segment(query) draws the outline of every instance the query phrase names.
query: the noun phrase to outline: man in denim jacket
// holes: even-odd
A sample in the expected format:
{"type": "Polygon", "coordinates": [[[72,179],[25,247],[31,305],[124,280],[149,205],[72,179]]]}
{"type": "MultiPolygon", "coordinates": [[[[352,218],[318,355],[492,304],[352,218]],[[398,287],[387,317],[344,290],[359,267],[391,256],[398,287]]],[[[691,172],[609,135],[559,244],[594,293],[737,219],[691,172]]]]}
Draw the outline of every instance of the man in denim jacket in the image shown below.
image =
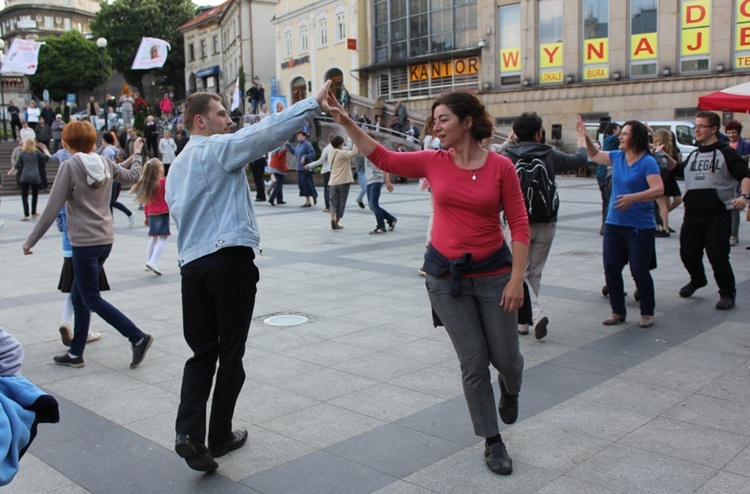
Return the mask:
{"type": "Polygon", "coordinates": [[[244,166],[276,148],[305,123],[328,108],[325,99],[330,83],[326,83],[314,98],[308,98],[279,113],[274,114],[233,134],[228,133],[232,122],[218,95],[202,92],[191,95],[185,105],[184,122],[192,138],[171,165],[166,185],[166,200],[178,230],[177,246],[182,279],[182,296],[184,336],[194,355],[186,362],[176,423],[176,451],[194,470],[211,471],[219,467],[214,459],[244,445],[248,435],[246,430],[232,431],[232,416],[245,376],[242,360],[253,311],[259,273],[254,264],[254,249],[259,249],[260,237],[244,166]],[[206,407],[218,358],[220,363],[217,373],[206,447],[206,407]]]}

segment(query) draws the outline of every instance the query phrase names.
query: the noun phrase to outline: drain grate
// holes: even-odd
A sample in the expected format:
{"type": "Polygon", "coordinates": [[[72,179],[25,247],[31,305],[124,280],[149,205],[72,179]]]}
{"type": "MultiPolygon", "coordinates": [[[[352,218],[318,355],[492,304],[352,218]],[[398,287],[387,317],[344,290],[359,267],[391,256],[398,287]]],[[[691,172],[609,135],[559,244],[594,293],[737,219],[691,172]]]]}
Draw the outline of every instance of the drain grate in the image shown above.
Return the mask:
{"type": "Polygon", "coordinates": [[[309,318],[301,315],[289,314],[284,314],[282,315],[277,315],[270,317],[264,319],[263,322],[268,325],[273,326],[293,326],[303,324],[309,321],[309,318]]]}

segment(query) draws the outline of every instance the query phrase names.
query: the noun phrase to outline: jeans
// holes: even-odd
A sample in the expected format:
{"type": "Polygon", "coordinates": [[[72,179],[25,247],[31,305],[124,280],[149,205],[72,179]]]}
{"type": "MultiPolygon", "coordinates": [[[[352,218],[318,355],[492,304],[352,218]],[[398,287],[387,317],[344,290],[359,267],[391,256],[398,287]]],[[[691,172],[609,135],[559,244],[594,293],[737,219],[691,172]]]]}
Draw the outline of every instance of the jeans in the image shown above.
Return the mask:
{"type": "Polygon", "coordinates": [[[264,174],[265,172],[265,162],[257,164],[252,162],[250,166],[251,169],[253,180],[256,190],[256,200],[262,202],[266,201],[265,186],[264,174]]]}
{"type": "Polygon", "coordinates": [[[112,194],[110,202],[110,209],[112,213],[113,208],[119,210],[125,214],[129,217],[133,214],[128,208],[117,200],[120,194],[121,189],[121,185],[116,181],[112,181],[112,194]]]}
{"type": "Polygon", "coordinates": [[[242,361],[254,307],[259,273],[253,262],[254,256],[252,249],[239,247],[222,249],[216,253],[187,264],[181,268],[182,284],[182,302],[184,337],[194,355],[187,360],[184,369],[181,396],[176,422],[176,434],[186,434],[202,443],[206,437],[206,407],[216,372],[211,414],[208,429],[208,445],[221,445],[230,438],[232,430],[232,419],[237,399],[244,383],[245,375],[242,361]],[[216,373],[217,358],[219,365],[216,373]]]}
{"type": "Polygon", "coordinates": [[[285,175],[280,173],[274,173],[275,179],[274,185],[269,198],[269,203],[274,203],[277,199],[279,203],[283,202],[283,184],[285,175]]]}
{"type": "Polygon", "coordinates": [[[357,179],[360,186],[360,191],[356,199],[356,200],[360,204],[367,193],[367,178],[365,172],[357,172],[357,179]]]}
{"type": "Polygon", "coordinates": [[[623,278],[622,271],[626,262],[630,264],[630,270],[640,296],[640,315],[645,316],[654,316],[655,296],[653,280],[650,274],[651,261],[655,251],[655,229],[640,229],[606,224],[604,230],[603,251],[605,278],[613,314],[622,315],[626,314],[623,278]]]}
{"type": "Polygon", "coordinates": [[[530,225],[530,240],[525,279],[530,288],[530,296],[532,305],[533,319],[534,323],[538,322],[545,315],[543,307],[538,303],[538,298],[541,282],[542,272],[546,263],[556,231],[556,222],[550,223],[535,223],[530,225]]]}
{"type": "Polygon", "coordinates": [[[29,202],[28,200],[29,190],[31,190],[32,197],[31,202],[31,214],[37,214],[37,204],[38,200],[39,184],[33,184],[25,183],[21,182],[21,192],[22,204],[24,213],[24,217],[29,217],[29,202]]]}
{"type": "Polygon", "coordinates": [[[132,345],[138,344],[145,334],[129,319],[116,308],[101,297],[99,289],[99,275],[104,263],[111,252],[112,244],[72,248],[72,257],[74,278],[71,289],[71,299],[74,311],[74,335],[70,348],[70,354],[82,357],[84,351],[89,331],[91,312],[94,312],[128,339],[132,345]]]}
{"type": "Polygon", "coordinates": [[[450,280],[426,274],[426,285],[431,305],[443,323],[456,351],[461,367],[463,388],[476,435],[487,438],[499,434],[497,406],[491,381],[490,364],[498,371],[499,377],[510,394],[518,394],[520,390],[524,360],[520,352],[517,328],[517,311],[505,312],[500,306],[501,295],[510,278],[510,272],[501,275],[460,279],[462,294],[454,298],[450,293],[450,280]]]}
{"type": "Polygon", "coordinates": [[[714,273],[714,277],[719,289],[720,296],[734,299],[736,294],[734,273],[729,259],[730,251],[729,239],[731,227],[731,211],[726,211],[718,214],[706,216],[698,216],[685,214],[680,233],[680,256],[684,266],[690,275],[690,282],[696,286],[704,286],[707,282],[703,261],[703,254],[704,248],[714,273]]]}
{"type": "Polygon", "coordinates": [[[384,183],[379,182],[377,183],[372,183],[367,185],[367,195],[369,208],[372,210],[375,215],[378,228],[379,227],[385,230],[385,221],[392,222],[396,218],[389,213],[379,205],[379,201],[384,183]]]}

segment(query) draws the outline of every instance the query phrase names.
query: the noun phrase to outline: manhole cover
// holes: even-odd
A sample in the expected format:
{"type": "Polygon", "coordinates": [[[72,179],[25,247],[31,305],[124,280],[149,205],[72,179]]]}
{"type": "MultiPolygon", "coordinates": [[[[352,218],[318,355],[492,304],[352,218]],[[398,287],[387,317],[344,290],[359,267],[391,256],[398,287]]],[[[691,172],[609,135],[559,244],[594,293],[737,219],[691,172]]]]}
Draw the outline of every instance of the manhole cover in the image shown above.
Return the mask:
{"type": "Polygon", "coordinates": [[[292,326],[302,324],[308,322],[309,318],[304,316],[298,315],[287,314],[283,315],[278,315],[266,318],[263,322],[266,324],[273,326],[292,326]]]}

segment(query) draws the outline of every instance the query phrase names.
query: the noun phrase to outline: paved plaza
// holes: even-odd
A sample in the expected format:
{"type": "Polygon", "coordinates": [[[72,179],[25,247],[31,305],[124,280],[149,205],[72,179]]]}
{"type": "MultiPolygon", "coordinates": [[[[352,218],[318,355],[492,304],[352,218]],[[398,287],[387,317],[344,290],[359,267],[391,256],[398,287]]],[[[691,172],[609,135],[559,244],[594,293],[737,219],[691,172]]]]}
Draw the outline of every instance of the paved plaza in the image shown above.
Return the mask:
{"type": "MultiPolygon", "coordinates": [[[[750,225],[743,222],[732,258],[738,285],[737,309],[725,312],[713,309],[719,295],[713,279],[690,300],[676,295],[688,278],[680,261],[678,237],[657,239],[659,268],[654,273],[657,301],[654,327],[640,330],[632,280],[626,275],[628,323],[611,328],[600,323],[611,311],[601,292],[603,281],[600,228],[600,195],[594,178],[559,177],[561,205],[557,234],[543,278],[541,298],[551,320],[547,339],[520,338],[526,363],[518,423],[501,431],[515,466],[511,477],[496,476],[483,465],[483,441],[473,434],[453,348],[443,328],[433,328],[424,282],[415,269],[421,264],[429,207],[428,195],[412,184],[397,185],[392,194],[384,193],[380,203],[399,219],[396,230],[384,235],[367,235],[376,225],[371,211],[357,208],[354,185],[341,231],[332,231],[320,197],[317,207],[300,210],[296,184],[285,186],[287,205],[255,203],[264,252],[255,259],[262,276],[245,358],[247,379],[236,409],[234,427],[249,430],[248,445],[217,460],[221,466],[213,475],[191,471],[172,449],[183,364],[190,354],[181,332],[180,275],[176,262],[176,237],[171,238],[159,264],[163,277],[144,271],[147,228],[140,217],[131,229],[124,214],[115,211],[116,242],[105,267],[112,289],[103,295],[156,339],[141,367],[130,369],[130,343],[94,315],[91,328],[104,336],[86,348],[84,369],[55,366],[51,357],[64,351],[58,332],[63,296],[56,288],[62,263],[60,235],[53,227],[28,257],[20,249],[32,225],[22,222],[19,198],[3,196],[0,208],[3,281],[0,285],[0,323],[25,346],[24,375],[60,401],[61,423],[42,425],[14,481],[2,493],[130,494],[141,493],[385,494],[470,493],[750,493],[750,310],[745,306],[750,290],[750,225]],[[263,320],[280,313],[307,316],[307,323],[288,327],[268,325],[263,320]]],[[[682,208],[670,216],[672,227],[679,228],[682,208]]]]}

